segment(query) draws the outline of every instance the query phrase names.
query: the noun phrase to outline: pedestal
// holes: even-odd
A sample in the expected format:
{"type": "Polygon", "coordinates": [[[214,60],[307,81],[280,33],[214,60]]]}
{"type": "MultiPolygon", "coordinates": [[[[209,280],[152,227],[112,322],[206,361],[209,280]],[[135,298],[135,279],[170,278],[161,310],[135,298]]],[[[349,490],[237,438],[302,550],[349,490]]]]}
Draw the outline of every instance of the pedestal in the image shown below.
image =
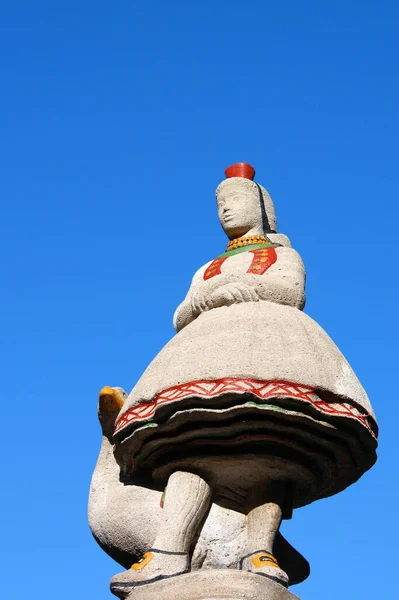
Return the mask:
{"type": "Polygon", "coordinates": [[[277,582],[263,576],[231,569],[223,569],[221,570],[200,570],[133,588],[129,588],[118,585],[117,576],[111,580],[111,591],[120,598],[126,600],[154,600],[158,598],[165,600],[291,600],[299,600],[299,598],[277,582]]]}

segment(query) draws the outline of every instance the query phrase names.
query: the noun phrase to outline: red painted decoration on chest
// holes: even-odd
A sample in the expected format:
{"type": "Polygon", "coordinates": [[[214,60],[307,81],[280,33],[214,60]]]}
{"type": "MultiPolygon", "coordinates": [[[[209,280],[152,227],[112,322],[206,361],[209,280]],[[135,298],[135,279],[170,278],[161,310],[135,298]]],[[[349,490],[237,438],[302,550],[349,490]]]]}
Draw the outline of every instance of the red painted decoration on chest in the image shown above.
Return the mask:
{"type": "Polygon", "coordinates": [[[224,257],[222,258],[217,258],[214,260],[212,262],[207,268],[204,273],[203,278],[205,280],[207,280],[217,275],[221,274],[221,268],[223,264],[227,259],[229,257],[224,257]]]}
{"type": "MultiPolygon", "coordinates": [[[[246,273],[250,273],[260,275],[264,274],[269,267],[277,261],[277,254],[274,247],[267,247],[248,251],[253,254],[252,262],[246,273]]],[[[217,275],[221,274],[221,268],[223,264],[229,257],[223,257],[221,258],[217,258],[208,266],[203,275],[203,279],[207,280],[217,275]]]]}
{"type": "Polygon", "coordinates": [[[247,272],[252,274],[261,275],[265,273],[267,269],[277,261],[277,255],[276,251],[274,247],[267,247],[249,251],[254,255],[254,257],[250,266],[247,272]]]}

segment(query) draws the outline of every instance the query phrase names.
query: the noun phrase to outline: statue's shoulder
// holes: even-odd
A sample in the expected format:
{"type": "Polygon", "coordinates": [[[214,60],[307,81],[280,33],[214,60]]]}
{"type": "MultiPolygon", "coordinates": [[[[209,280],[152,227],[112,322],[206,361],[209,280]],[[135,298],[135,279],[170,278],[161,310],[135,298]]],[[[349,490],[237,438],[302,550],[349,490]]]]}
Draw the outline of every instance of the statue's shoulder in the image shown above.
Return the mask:
{"type": "Polygon", "coordinates": [[[271,233],[267,235],[267,236],[271,243],[276,244],[280,245],[279,246],[291,248],[292,247],[291,242],[287,235],[280,233],[271,233]]]}

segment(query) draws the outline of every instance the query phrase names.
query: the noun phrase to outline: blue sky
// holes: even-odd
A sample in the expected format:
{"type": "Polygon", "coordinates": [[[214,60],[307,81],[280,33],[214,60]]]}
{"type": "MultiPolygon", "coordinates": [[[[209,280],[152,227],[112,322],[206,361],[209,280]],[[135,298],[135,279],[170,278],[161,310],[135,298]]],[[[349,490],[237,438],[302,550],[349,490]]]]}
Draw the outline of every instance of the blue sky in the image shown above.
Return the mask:
{"type": "Polygon", "coordinates": [[[111,598],[107,581],[121,569],[93,542],[86,521],[88,487],[101,440],[96,411],[98,389],[107,384],[131,389],[151,359],[173,334],[171,319],[196,269],[225,249],[225,239],[217,220],[213,193],[227,165],[245,159],[257,168],[257,180],[268,188],[275,202],[281,232],[287,233],[305,261],[308,278],[306,311],[326,329],[353,366],[373,402],[381,428],[379,462],[363,479],[340,495],[298,510],[282,532],[311,561],[312,577],[292,590],[304,600],[394,597],[398,527],[395,500],[398,494],[396,373],[397,343],[398,108],[398,6],[396,2],[246,1],[193,2],[128,1],[14,1],[0,4],[1,116],[2,276],[2,322],[3,407],[1,525],[2,598],[10,600],[23,589],[32,599],[78,600],[111,598]]]}

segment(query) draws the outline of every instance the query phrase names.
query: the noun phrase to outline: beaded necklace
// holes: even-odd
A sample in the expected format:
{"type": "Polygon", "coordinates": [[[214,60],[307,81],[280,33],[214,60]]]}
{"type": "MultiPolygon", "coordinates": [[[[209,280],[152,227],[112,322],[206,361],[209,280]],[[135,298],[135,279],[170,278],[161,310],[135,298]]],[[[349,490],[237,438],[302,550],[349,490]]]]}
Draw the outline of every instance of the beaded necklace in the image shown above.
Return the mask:
{"type": "Polygon", "coordinates": [[[227,252],[243,247],[251,245],[266,244],[271,244],[270,240],[264,237],[259,235],[242,237],[229,241],[226,251],[227,252]]]}

